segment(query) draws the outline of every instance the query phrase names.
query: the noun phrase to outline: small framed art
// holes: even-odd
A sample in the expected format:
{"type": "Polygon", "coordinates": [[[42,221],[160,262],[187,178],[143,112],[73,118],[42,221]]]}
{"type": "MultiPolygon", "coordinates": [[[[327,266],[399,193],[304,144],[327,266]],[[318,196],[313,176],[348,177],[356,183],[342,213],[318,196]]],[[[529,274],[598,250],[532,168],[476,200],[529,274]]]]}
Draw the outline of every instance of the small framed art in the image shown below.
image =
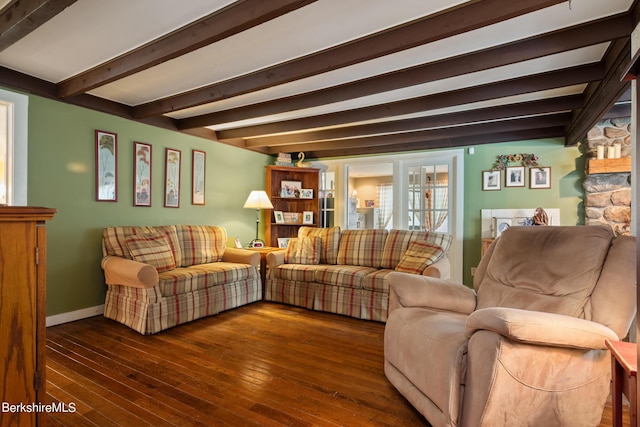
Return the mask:
{"type": "Polygon", "coordinates": [[[192,205],[205,205],[205,176],[206,154],[204,151],[194,150],[192,152],[192,205]]]}
{"type": "Polygon", "coordinates": [[[134,197],[134,206],[142,206],[151,207],[152,166],[152,145],[139,142],[134,142],[134,156],[135,160],[134,167],[134,184],[135,188],[134,197]]]}
{"type": "Polygon", "coordinates": [[[300,198],[309,199],[313,198],[313,189],[301,189],[300,192],[300,198]]]}
{"type": "Polygon", "coordinates": [[[313,218],[314,212],[312,211],[304,211],[303,214],[303,219],[302,223],[305,224],[313,224],[313,218]]]}
{"type": "Polygon", "coordinates": [[[96,183],[96,201],[106,201],[117,202],[117,133],[96,130],[95,133],[96,183]]]}
{"type": "Polygon", "coordinates": [[[274,215],[275,223],[278,224],[284,224],[284,215],[282,211],[274,211],[274,215]]]}
{"type": "Polygon", "coordinates": [[[530,170],[530,178],[529,185],[531,189],[551,189],[551,167],[531,167],[530,170]]]}
{"type": "Polygon", "coordinates": [[[179,208],[180,204],[180,184],[181,162],[181,150],[166,148],[165,159],[165,207],[179,208]]]}
{"type": "Polygon", "coordinates": [[[281,197],[286,198],[300,198],[301,192],[301,181],[287,181],[283,180],[281,183],[281,197]]]}
{"type": "Polygon", "coordinates": [[[501,190],[501,171],[497,170],[482,171],[482,191],[492,191],[501,190]]]}
{"type": "Polygon", "coordinates": [[[516,166],[514,167],[507,167],[505,171],[505,187],[525,187],[525,166],[516,166]]]}
{"type": "Polygon", "coordinates": [[[292,238],[279,238],[277,239],[278,243],[278,248],[287,248],[290,240],[292,238]]]}

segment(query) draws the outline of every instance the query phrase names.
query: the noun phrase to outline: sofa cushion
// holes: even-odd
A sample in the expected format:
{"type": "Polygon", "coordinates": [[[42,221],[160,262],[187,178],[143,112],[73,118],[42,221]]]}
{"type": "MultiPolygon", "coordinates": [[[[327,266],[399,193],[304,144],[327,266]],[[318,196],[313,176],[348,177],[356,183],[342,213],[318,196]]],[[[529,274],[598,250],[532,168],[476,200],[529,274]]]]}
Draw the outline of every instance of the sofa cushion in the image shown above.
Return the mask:
{"type": "Polygon", "coordinates": [[[395,269],[397,265],[408,248],[410,243],[417,240],[423,240],[443,248],[444,252],[448,253],[452,240],[452,236],[448,234],[422,231],[398,230],[393,229],[389,231],[385,244],[382,259],[382,268],[395,269]]]}
{"type": "Polygon", "coordinates": [[[363,284],[363,289],[364,289],[376,292],[381,292],[387,294],[389,293],[389,285],[386,276],[390,273],[394,272],[394,270],[388,269],[381,269],[369,274],[364,277],[363,284]]]}
{"type": "Polygon", "coordinates": [[[282,264],[269,270],[269,280],[276,279],[298,282],[314,282],[315,278],[315,271],[319,267],[315,265],[297,264],[282,264]]]}
{"type": "Polygon", "coordinates": [[[227,236],[226,231],[223,227],[213,226],[181,225],[176,227],[178,237],[182,251],[182,261],[180,265],[184,267],[221,261],[226,246],[227,236]]]}
{"type": "Polygon", "coordinates": [[[320,265],[316,267],[315,274],[315,281],[321,284],[361,289],[363,287],[364,277],[376,271],[375,268],[369,267],[346,265],[320,265]]]}
{"type": "Polygon", "coordinates": [[[154,266],[159,273],[176,268],[176,263],[167,236],[163,233],[151,233],[147,234],[141,234],[133,235],[126,239],[125,243],[133,260],[154,266]]]}
{"type": "Polygon", "coordinates": [[[388,233],[386,229],[368,229],[366,230],[344,230],[341,234],[337,262],[340,265],[345,265],[362,266],[380,268],[386,238],[388,233]]]}
{"type": "Polygon", "coordinates": [[[246,264],[223,262],[217,262],[213,263],[200,264],[185,268],[179,268],[159,274],[159,286],[163,296],[176,295],[215,286],[242,281],[257,276],[256,268],[246,264]]]}
{"type": "Polygon", "coordinates": [[[322,249],[322,239],[317,236],[310,236],[312,237],[294,238],[290,240],[285,253],[285,263],[296,264],[318,265],[320,261],[320,253],[322,249]]]}
{"type": "Polygon", "coordinates": [[[397,271],[415,274],[421,274],[427,267],[435,262],[444,255],[444,251],[442,247],[430,243],[426,241],[418,240],[410,243],[408,248],[395,269],[397,271]]]}
{"type": "Polygon", "coordinates": [[[305,226],[299,228],[298,234],[298,238],[311,237],[316,236],[322,238],[322,243],[320,255],[320,264],[336,264],[337,260],[340,238],[340,227],[323,228],[309,227],[303,227],[305,226]]]}
{"type": "Polygon", "coordinates": [[[133,259],[129,250],[126,245],[126,241],[130,236],[140,234],[147,234],[159,232],[165,233],[172,251],[177,266],[181,265],[182,259],[182,253],[178,239],[177,231],[175,226],[170,225],[168,226],[120,226],[108,227],[103,229],[103,238],[102,242],[103,252],[103,256],[117,256],[129,259],[133,259]]]}

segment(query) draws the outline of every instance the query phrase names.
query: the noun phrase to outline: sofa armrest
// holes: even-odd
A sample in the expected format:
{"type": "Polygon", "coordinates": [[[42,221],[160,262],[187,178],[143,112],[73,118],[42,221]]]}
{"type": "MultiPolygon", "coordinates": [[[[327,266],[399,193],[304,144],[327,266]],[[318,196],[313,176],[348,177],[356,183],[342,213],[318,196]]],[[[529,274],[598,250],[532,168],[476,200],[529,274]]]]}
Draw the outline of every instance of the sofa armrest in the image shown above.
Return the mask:
{"type": "Polygon", "coordinates": [[[476,305],[476,296],[473,290],[461,284],[437,278],[398,272],[391,272],[387,277],[390,289],[389,300],[389,313],[399,307],[422,307],[468,314],[474,310],[476,305]]]}
{"type": "Polygon", "coordinates": [[[226,247],[222,257],[222,261],[235,263],[248,264],[254,266],[260,266],[260,255],[258,252],[245,249],[226,247]]]}
{"type": "Polygon", "coordinates": [[[108,285],[119,285],[130,286],[140,288],[149,288],[158,284],[158,272],[154,266],[136,261],[116,256],[107,256],[102,259],[101,266],[105,274],[105,280],[108,285]]]}
{"type": "Polygon", "coordinates": [[[283,250],[273,251],[268,253],[266,257],[267,268],[269,269],[274,268],[285,263],[284,261],[285,257],[286,249],[281,249],[283,250]]]}
{"type": "Polygon", "coordinates": [[[425,276],[434,277],[442,279],[449,279],[451,272],[451,268],[449,259],[445,256],[444,256],[434,263],[430,265],[423,271],[422,275],[425,276]]]}
{"type": "Polygon", "coordinates": [[[491,307],[477,310],[468,317],[466,324],[466,332],[469,337],[478,330],[488,330],[501,335],[513,341],[538,345],[586,349],[606,350],[605,339],[618,340],[617,334],[609,328],[601,324],[587,320],[559,314],[502,307],[491,307]]]}

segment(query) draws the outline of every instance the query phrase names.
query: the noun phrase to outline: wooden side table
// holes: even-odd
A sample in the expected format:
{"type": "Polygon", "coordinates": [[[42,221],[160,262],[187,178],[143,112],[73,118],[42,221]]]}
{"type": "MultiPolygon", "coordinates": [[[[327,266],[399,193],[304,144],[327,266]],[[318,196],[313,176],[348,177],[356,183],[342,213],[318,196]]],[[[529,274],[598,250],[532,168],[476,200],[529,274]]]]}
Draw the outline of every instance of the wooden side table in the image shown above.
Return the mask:
{"type": "Polygon", "coordinates": [[[613,425],[616,427],[622,427],[622,393],[626,396],[630,403],[630,426],[637,426],[637,344],[628,342],[612,341],[606,340],[606,346],[611,350],[612,370],[612,409],[613,425]]]}

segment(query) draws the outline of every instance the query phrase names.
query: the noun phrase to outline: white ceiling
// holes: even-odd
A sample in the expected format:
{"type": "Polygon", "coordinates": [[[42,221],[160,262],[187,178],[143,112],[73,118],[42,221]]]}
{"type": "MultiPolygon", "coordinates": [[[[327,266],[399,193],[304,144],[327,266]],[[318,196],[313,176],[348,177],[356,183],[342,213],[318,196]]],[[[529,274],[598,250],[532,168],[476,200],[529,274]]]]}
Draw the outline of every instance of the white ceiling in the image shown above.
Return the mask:
{"type": "MultiPolygon", "coordinates": [[[[135,107],[218,83],[224,83],[320,52],[427,17],[450,12],[477,2],[457,0],[347,0],[319,0],[198,49],[86,91],[90,95],[123,107],[135,107]]],[[[154,41],[232,4],[233,0],[77,0],[57,15],[0,52],[0,66],[56,85],[154,41]]],[[[163,112],[163,117],[173,119],[179,129],[181,119],[229,110],[343,85],[394,71],[432,63],[510,43],[630,11],[634,0],[570,0],[473,30],[441,38],[422,45],[283,83],[255,89],[240,95],[231,94],[213,102],[163,112]]],[[[234,129],[343,112],[415,98],[429,96],[582,65],[602,62],[612,43],[604,42],[556,54],[460,75],[455,75],[404,87],[338,101],[327,100],[309,108],[286,108],[263,114],[246,115],[240,120],[210,118],[207,128],[218,133],[234,129]]],[[[408,118],[437,116],[448,113],[484,109],[488,107],[586,93],[589,82],[560,87],[412,112],[321,126],[307,125],[301,131],[321,130],[408,118]]],[[[254,137],[281,133],[276,126],[264,134],[247,133],[246,137],[228,138],[225,142],[241,146],[254,137]]],[[[286,145],[251,147],[246,147],[269,153],[288,150],[286,145]]],[[[311,152],[322,153],[320,143],[314,142],[311,152]]],[[[292,146],[297,151],[306,141],[302,139],[292,146]]],[[[292,133],[283,125],[282,133],[292,133]]],[[[334,148],[327,153],[338,154],[334,148]]]]}

